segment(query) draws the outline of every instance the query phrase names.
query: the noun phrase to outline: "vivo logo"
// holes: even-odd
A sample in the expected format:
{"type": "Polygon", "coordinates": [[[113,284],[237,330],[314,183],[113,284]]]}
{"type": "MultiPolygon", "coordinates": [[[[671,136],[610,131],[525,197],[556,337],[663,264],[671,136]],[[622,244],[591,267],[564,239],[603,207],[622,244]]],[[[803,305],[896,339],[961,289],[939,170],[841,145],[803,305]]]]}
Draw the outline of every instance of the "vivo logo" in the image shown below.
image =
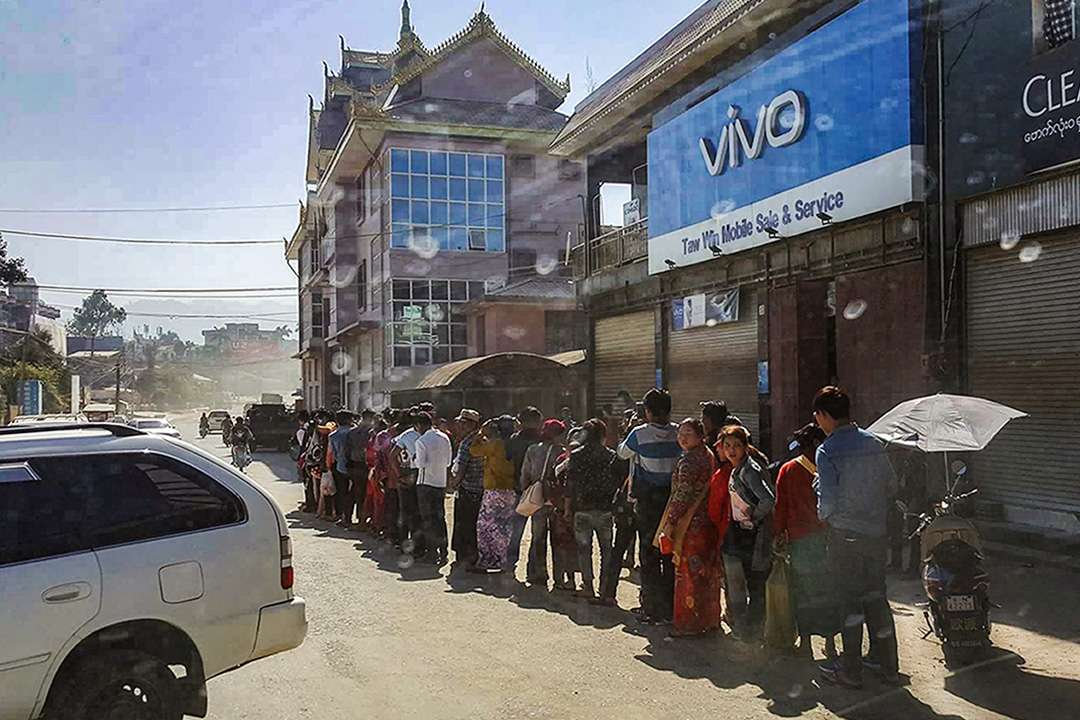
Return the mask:
{"type": "Polygon", "coordinates": [[[709,174],[715,176],[724,173],[725,163],[734,169],[741,164],[740,153],[748,159],[757,159],[763,154],[766,139],[771,147],[778,148],[793,144],[800,139],[806,127],[808,113],[806,99],[796,91],[788,90],[778,95],[767,105],[762,105],[758,111],[757,124],[751,141],[745,120],[739,118],[739,108],[733,105],[729,107],[728,116],[731,121],[723,127],[717,145],[710,138],[700,138],[699,145],[709,174]],[[794,118],[789,128],[778,128],[778,121],[785,108],[793,109],[794,118]]]}

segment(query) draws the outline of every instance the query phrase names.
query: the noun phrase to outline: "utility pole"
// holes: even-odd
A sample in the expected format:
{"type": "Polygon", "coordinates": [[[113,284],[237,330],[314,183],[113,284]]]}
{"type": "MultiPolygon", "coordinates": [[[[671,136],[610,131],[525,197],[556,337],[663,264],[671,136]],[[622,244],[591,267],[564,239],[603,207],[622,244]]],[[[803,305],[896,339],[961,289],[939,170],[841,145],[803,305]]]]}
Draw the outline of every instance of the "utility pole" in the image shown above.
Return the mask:
{"type": "Polygon", "coordinates": [[[115,384],[114,415],[120,415],[120,393],[121,371],[121,367],[123,359],[123,350],[122,348],[118,356],[115,368],[115,384]]]}

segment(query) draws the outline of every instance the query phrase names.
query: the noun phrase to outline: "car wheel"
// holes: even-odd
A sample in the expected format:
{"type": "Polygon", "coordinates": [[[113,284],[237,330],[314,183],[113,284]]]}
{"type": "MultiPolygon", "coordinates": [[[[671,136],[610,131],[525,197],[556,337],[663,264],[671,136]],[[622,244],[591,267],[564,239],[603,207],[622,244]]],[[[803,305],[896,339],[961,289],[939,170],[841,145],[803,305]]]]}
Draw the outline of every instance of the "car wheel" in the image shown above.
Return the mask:
{"type": "Polygon", "coordinates": [[[181,720],[184,714],[180,702],[181,695],[178,681],[170,669],[158,658],[145,652],[133,650],[116,650],[86,658],[67,678],[57,695],[55,703],[49,702],[48,717],[66,720],[181,720]]]}

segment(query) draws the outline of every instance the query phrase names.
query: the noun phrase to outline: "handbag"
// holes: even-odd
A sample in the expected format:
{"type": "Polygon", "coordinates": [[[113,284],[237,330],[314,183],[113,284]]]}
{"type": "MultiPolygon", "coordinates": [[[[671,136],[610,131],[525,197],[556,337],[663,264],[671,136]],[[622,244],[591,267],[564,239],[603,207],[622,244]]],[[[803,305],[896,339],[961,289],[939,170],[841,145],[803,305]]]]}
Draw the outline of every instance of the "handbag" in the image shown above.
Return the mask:
{"type": "Polygon", "coordinates": [[[540,478],[534,482],[524,491],[516,508],[516,512],[522,516],[529,517],[546,505],[543,490],[544,478],[546,478],[548,465],[553,447],[552,445],[549,449],[545,460],[540,478]]]}

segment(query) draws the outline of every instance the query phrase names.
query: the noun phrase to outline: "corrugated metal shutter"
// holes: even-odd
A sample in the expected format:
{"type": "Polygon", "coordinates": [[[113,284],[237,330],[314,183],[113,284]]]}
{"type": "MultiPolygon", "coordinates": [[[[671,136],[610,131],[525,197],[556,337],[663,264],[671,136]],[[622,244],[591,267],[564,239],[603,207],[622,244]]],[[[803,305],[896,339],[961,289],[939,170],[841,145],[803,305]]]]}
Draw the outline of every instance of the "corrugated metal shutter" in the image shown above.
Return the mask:
{"type": "Polygon", "coordinates": [[[667,378],[664,383],[672,395],[673,405],[672,421],[678,422],[687,417],[698,417],[700,413],[699,403],[708,400],[723,400],[730,412],[738,416],[756,438],[758,429],[757,365],[758,361],[757,304],[753,293],[743,292],[740,302],[740,318],[738,322],[708,327],[670,332],[667,351],[667,378]]]}
{"type": "Polygon", "coordinates": [[[655,346],[654,313],[652,310],[596,320],[594,328],[594,380],[595,402],[598,407],[608,403],[615,405],[618,394],[622,391],[628,392],[633,401],[639,401],[646,391],[655,385],[655,346]]]}
{"type": "Polygon", "coordinates": [[[1010,422],[985,451],[971,456],[972,471],[983,498],[1014,505],[1075,512],[1080,511],[1080,443],[1076,442],[1080,425],[1080,323],[1076,320],[1080,305],[1080,237],[1041,240],[1042,252],[1036,262],[1022,263],[1017,259],[1020,247],[1008,252],[994,246],[967,251],[967,335],[969,392],[1026,411],[1032,417],[1010,422]]]}

